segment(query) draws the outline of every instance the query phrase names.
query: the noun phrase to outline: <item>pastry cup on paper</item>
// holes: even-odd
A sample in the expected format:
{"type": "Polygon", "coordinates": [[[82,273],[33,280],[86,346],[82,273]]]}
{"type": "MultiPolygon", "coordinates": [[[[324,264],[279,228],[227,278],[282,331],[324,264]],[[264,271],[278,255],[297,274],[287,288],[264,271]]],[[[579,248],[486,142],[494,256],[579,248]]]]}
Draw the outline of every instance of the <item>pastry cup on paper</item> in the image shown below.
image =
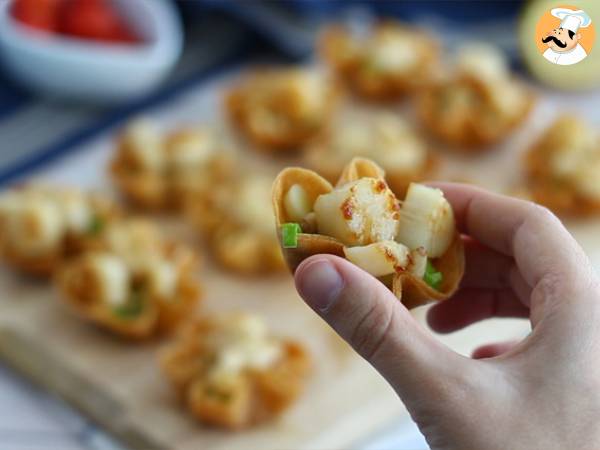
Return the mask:
{"type": "MultiPolygon", "coordinates": [[[[333,187],[329,182],[313,171],[301,168],[287,168],[282,171],[276,179],[273,186],[273,204],[276,220],[278,237],[287,263],[293,273],[304,259],[317,254],[329,254],[344,257],[344,244],[335,238],[315,233],[302,232],[298,234],[296,248],[284,248],[282,238],[281,225],[292,221],[287,217],[284,201],[284,196],[291,186],[297,184],[304,188],[311,204],[321,195],[332,191],[333,187]]],[[[464,249],[461,237],[457,230],[449,247],[441,257],[434,259],[436,269],[443,274],[443,280],[439,290],[428,285],[423,279],[405,271],[380,278],[394,294],[406,307],[411,308],[434,301],[447,299],[456,291],[464,273],[464,249]]],[[[345,168],[338,182],[338,186],[365,177],[383,179],[385,174],[382,169],[370,160],[355,157],[345,168]]]]}
{"type": "Polygon", "coordinates": [[[166,347],[159,355],[160,366],[182,401],[194,417],[203,423],[215,427],[235,430],[251,427],[272,419],[288,408],[302,393],[311,365],[308,353],[298,342],[276,338],[281,348],[280,356],[266,367],[255,368],[245,367],[233,373],[224,373],[217,377],[211,377],[211,372],[218,357],[208,341],[220,327],[218,320],[214,317],[205,316],[191,322],[174,342],[166,347]]]}

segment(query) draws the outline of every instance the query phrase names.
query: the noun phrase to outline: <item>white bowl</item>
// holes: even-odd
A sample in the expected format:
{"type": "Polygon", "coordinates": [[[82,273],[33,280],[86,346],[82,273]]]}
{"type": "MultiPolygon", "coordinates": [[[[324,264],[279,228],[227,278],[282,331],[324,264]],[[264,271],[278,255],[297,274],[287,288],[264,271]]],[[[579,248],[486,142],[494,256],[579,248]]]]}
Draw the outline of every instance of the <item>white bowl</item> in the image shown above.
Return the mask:
{"type": "Polygon", "coordinates": [[[29,89],[48,96],[103,103],[121,102],[146,93],[158,84],[175,64],[181,53],[183,37],[180,19],[173,3],[168,0],[112,0],[121,13],[142,41],[138,44],[112,44],[47,33],[24,25],[13,17],[10,12],[13,0],[0,3],[0,55],[6,69],[17,82],[29,89]]]}

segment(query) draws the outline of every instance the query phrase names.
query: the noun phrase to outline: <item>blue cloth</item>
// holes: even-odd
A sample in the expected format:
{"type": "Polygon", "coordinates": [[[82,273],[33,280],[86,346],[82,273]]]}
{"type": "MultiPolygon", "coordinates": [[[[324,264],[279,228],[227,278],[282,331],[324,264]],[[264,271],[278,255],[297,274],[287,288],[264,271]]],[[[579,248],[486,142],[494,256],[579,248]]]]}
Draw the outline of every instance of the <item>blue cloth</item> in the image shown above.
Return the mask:
{"type": "Polygon", "coordinates": [[[208,0],[180,0],[181,5],[187,13],[208,13],[212,11],[221,11],[235,18],[266,39],[283,52],[294,57],[306,56],[312,49],[312,40],[298,32],[298,29],[315,31],[322,22],[330,20],[338,20],[351,10],[361,9],[380,17],[394,17],[408,21],[417,21],[427,17],[434,17],[439,21],[457,26],[466,26],[484,22],[514,21],[524,1],[512,0],[478,2],[472,1],[433,1],[429,0],[415,1],[338,0],[290,0],[264,1],[208,0]]]}

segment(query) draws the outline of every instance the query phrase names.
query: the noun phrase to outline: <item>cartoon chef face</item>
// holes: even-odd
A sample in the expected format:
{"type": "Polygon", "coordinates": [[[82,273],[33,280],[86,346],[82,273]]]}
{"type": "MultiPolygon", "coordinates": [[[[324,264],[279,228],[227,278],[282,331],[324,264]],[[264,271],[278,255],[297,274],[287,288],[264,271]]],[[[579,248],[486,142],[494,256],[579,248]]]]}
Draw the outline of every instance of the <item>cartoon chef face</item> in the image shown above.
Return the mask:
{"type": "Polygon", "coordinates": [[[568,52],[575,48],[581,38],[581,33],[576,33],[570,29],[559,27],[551,30],[541,41],[554,51],[559,53],[568,52]]]}

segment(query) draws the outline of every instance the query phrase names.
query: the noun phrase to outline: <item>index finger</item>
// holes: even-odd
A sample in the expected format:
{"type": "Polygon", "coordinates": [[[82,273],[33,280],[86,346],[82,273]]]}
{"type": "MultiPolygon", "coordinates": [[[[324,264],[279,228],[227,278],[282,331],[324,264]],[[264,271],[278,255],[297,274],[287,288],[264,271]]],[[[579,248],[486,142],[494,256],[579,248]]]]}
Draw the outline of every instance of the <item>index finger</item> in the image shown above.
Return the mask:
{"type": "Polygon", "coordinates": [[[468,185],[453,183],[430,183],[443,191],[445,196],[452,205],[459,230],[501,253],[514,257],[517,265],[529,285],[534,288],[544,277],[552,276],[556,280],[568,280],[567,285],[588,286],[593,270],[583,251],[558,218],[545,208],[531,202],[493,193],[468,185]]]}

